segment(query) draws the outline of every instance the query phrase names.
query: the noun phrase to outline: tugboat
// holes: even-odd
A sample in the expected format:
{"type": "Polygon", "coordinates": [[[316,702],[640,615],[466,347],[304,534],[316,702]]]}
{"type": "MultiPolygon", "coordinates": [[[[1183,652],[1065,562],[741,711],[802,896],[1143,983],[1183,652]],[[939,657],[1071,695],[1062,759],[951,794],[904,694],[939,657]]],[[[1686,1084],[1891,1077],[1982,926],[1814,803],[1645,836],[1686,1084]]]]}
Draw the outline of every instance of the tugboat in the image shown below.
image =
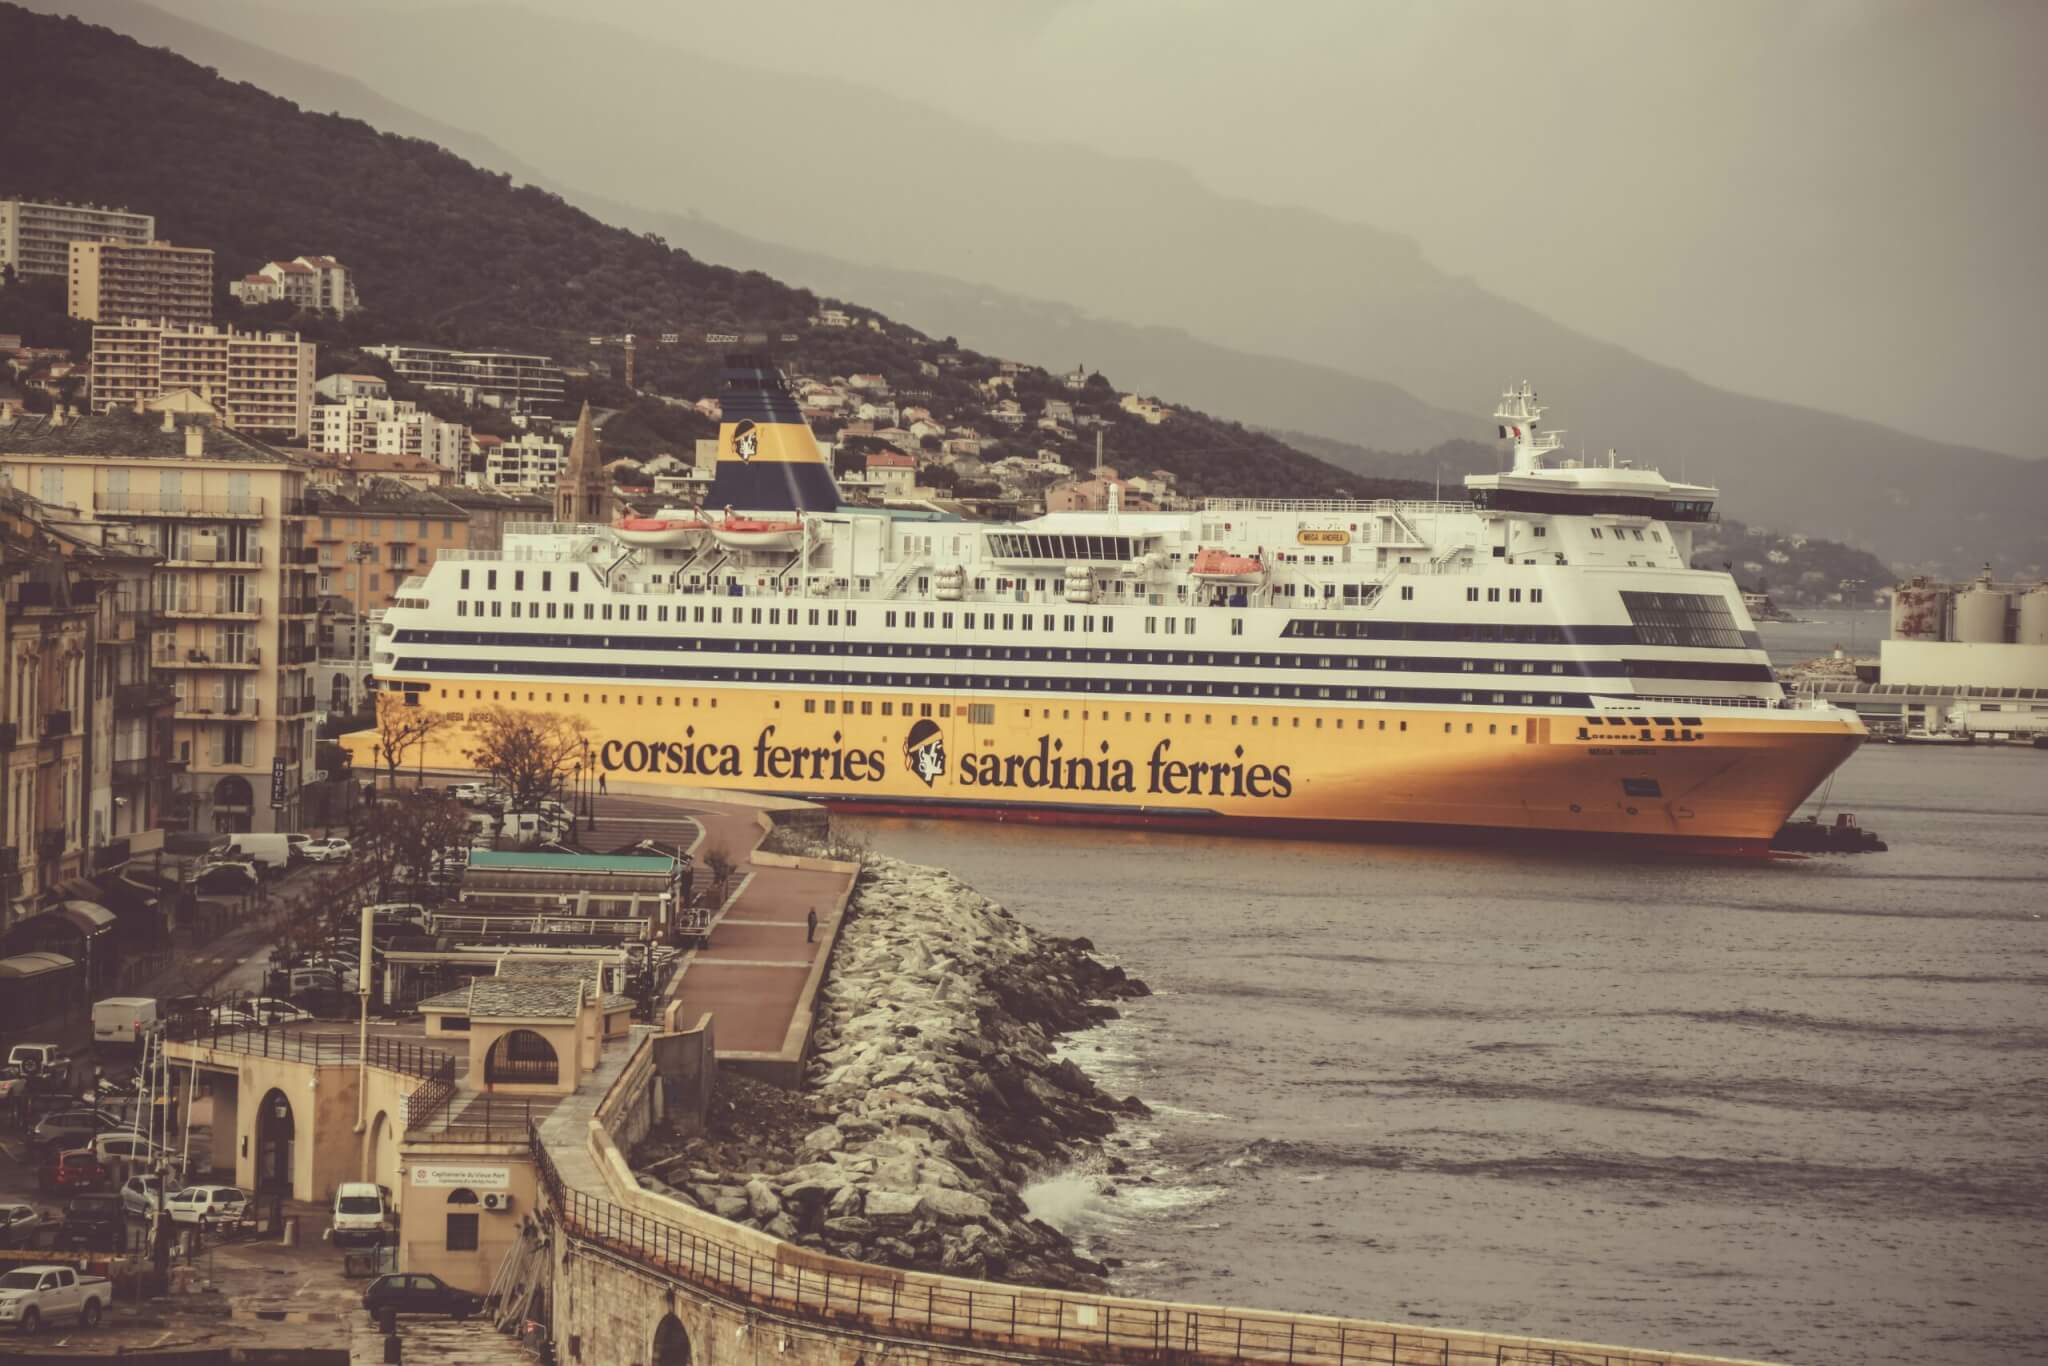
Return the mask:
{"type": "Polygon", "coordinates": [[[1832,825],[1823,825],[1817,817],[1808,817],[1785,823],[1771,843],[1772,851],[1811,853],[1848,853],[1885,852],[1889,846],[1874,833],[1861,828],[1854,813],[1839,813],[1832,825]]]}

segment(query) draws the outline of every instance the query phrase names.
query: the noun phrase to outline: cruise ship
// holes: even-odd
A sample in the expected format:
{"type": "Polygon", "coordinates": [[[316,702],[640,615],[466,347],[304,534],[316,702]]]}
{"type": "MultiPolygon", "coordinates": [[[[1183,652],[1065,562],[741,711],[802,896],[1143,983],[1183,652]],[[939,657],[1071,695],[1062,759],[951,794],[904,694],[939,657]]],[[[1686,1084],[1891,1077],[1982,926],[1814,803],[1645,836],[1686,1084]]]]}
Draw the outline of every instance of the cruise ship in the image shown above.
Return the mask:
{"type": "MultiPolygon", "coordinates": [[[[868,811],[1137,826],[1205,832],[1619,844],[1647,850],[1763,853],[1784,820],[1865,738],[1854,714],[1783,694],[1734,581],[1689,566],[1693,530],[1713,518],[1717,491],[1622,462],[1569,459],[1527,383],[1506,393],[1495,416],[1513,457],[1501,473],[1466,478],[1467,501],[1206,500],[1196,510],[1060,512],[1019,523],[917,520],[845,505],[785,379],[765,357],[735,357],[727,366],[716,470],[703,507],[611,520],[595,459],[570,460],[554,523],[507,527],[501,551],[444,554],[384,615],[373,660],[378,687],[463,719],[495,705],[572,714],[587,721],[591,760],[613,779],[795,795],[868,811]]],[[[446,727],[425,762],[462,769],[465,733],[446,727]]]]}

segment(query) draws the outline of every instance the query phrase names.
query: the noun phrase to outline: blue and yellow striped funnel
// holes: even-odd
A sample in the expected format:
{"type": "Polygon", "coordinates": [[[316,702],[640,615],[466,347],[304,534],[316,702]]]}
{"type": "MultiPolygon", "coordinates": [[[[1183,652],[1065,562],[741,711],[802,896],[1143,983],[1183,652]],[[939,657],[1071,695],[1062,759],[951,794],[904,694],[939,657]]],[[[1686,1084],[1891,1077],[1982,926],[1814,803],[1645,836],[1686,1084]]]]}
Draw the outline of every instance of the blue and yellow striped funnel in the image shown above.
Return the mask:
{"type": "Polygon", "coordinates": [[[722,421],[713,483],[705,498],[706,509],[731,509],[744,513],[836,510],[841,504],[835,481],[793,394],[779,370],[763,355],[728,356],[721,402],[722,421]]]}

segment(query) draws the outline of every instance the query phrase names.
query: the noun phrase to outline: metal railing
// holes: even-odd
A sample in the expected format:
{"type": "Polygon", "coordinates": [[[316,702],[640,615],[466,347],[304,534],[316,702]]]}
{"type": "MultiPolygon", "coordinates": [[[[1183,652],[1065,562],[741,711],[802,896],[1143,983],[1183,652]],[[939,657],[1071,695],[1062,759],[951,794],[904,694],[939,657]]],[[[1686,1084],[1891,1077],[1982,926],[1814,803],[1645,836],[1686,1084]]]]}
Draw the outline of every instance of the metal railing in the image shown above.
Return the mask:
{"type": "Polygon", "coordinates": [[[1196,1357],[1318,1366],[1417,1366],[1421,1363],[1515,1363],[1521,1366],[1667,1366],[1681,1358],[1560,1345],[1519,1345],[1473,1335],[1469,1339],[1317,1316],[1251,1313],[978,1284],[829,1259],[789,1248],[774,1256],[646,1215],[566,1186],[536,1130],[528,1137],[540,1185],[565,1233],[662,1274],[747,1306],[840,1324],[854,1323],[922,1338],[1061,1359],[1196,1357]]]}
{"type": "Polygon", "coordinates": [[[127,493],[110,492],[94,494],[94,507],[97,512],[116,515],[263,517],[265,510],[265,499],[259,496],[187,493],[127,493]]]}
{"type": "Polygon", "coordinates": [[[1213,513],[1277,512],[1339,513],[1367,515],[1402,513],[1442,514],[1462,514],[1476,511],[1476,505],[1469,501],[1433,500],[1315,500],[1207,498],[1202,501],[1201,511],[1213,513]]]}
{"type": "Polygon", "coordinates": [[[537,1106],[530,1100],[486,1095],[465,1105],[454,1105],[452,1093],[414,1118],[414,1103],[426,1094],[426,1086],[408,1098],[406,1142],[525,1142],[532,1128],[549,1106],[537,1106]]]}

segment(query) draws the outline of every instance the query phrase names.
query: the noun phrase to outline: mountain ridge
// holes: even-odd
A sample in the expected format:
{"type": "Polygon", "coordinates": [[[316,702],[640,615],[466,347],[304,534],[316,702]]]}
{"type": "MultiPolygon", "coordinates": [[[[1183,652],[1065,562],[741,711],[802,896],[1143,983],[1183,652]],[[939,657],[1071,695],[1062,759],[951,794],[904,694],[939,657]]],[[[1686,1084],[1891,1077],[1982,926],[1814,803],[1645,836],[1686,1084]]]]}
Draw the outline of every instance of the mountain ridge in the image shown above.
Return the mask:
{"type": "MultiPolygon", "coordinates": [[[[884,106],[866,87],[781,82],[767,101],[757,73],[647,41],[627,48],[602,28],[493,6],[342,17],[298,9],[282,15],[204,0],[193,11],[237,18],[237,30],[359,74],[375,65],[380,87],[413,90],[488,123],[529,161],[615,203],[655,198],[649,211],[708,212],[738,235],[787,241],[871,266],[956,278],[1004,295],[1182,332],[1232,352],[1302,362],[1390,384],[1439,412],[1471,412],[1505,379],[1533,378],[1600,450],[1613,445],[1637,459],[1712,471],[1736,513],[1796,522],[1818,534],[1865,543],[1904,563],[1961,570],[1989,558],[2010,569],[2048,562],[2048,534],[2031,510],[2048,498],[2048,463],[1906,435],[1865,420],[1725,392],[1416,261],[1412,244],[1375,229],[1205,193],[1187,172],[1009,142],[903,101],[884,106]],[[524,76],[568,70],[603,74],[571,100],[523,109],[524,76]],[[874,174],[872,158],[818,156],[817,128],[835,141],[884,154],[933,189],[909,195],[895,176],[874,174]],[[479,73],[436,64],[452,44],[475,50],[479,73]],[[956,217],[962,230],[933,233],[934,217],[956,217]]],[[[1414,445],[1380,439],[1368,413],[1335,401],[1336,383],[1304,387],[1287,414],[1260,408],[1202,374],[1201,406],[1378,447],[1414,445]]],[[[952,288],[918,299],[903,280],[896,314],[931,331],[960,330],[969,311],[952,288]]],[[[1041,337],[1046,327],[989,303],[1016,336],[1041,337]]],[[[1184,398],[1174,375],[1145,375],[1141,387],[1184,398]]],[[[1049,365],[1090,357],[1027,355],[1049,365]]]]}

